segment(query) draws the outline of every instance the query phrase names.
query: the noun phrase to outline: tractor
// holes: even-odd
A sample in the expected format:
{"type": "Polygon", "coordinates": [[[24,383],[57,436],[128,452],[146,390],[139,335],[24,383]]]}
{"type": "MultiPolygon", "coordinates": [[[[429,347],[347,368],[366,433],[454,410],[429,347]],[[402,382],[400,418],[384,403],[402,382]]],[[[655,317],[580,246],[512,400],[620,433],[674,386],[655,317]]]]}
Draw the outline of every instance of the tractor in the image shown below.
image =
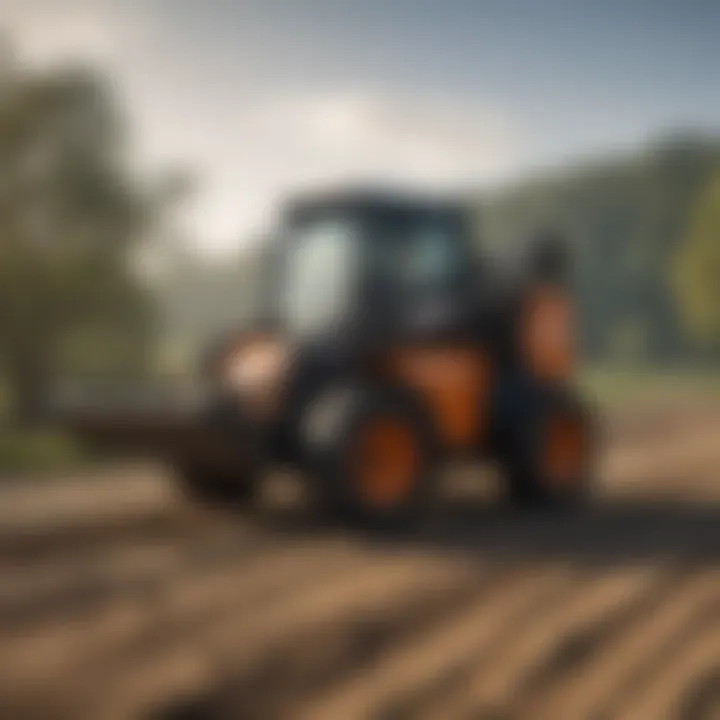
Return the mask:
{"type": "Polygon", "coordinates": [[[474,226],[462,202],[382,190],[353,190],[300,197],[285,205],[261,268],[262,291],[252,324],[226,334],[202,356],[198,370],[203,389],[200,400],[187,410],[93,405],[74,409],[70,422],[84,438],[130,448],[144,448],[171,463],[183,488],[201,501],[249,503],[272,466],[297,469],[317,502],[337,518],[393,526],[422,518],[437,502],[439,470],[451,459],[491,461],[499,467],[505,495],[514,505],[533,508],[572,507],[587,496],[593,470],[594,424],[591,412],[576,390],[573,304],[567,250],[553,235],[540,236],[507,268],[475,242],[474,226]]]}

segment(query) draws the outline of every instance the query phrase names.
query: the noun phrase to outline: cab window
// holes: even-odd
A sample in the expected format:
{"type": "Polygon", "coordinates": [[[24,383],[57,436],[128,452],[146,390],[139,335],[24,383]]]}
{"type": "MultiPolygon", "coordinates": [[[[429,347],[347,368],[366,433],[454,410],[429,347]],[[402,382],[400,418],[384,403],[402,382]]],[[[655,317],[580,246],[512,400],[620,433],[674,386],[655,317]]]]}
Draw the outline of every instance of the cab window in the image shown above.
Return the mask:
{"type": "Polygon", "coordinates": [[[457,286],[461,279],[465,263],[463,247],[456,223],[445,220],[424,220],[411,223],[398,239],[394,264],[403,291],[412,295],[439,292],[450,290],[457,286]]]}

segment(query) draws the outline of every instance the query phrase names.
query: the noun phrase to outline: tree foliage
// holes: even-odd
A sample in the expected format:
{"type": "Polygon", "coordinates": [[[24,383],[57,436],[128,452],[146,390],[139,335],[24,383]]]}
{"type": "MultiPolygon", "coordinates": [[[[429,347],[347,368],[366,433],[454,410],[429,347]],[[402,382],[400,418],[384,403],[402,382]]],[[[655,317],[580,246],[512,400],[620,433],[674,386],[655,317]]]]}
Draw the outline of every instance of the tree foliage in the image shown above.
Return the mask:
{"type": "MultiPolygon", "coordinates": [[[[696,211],[697,201],[720,170],[720,142],[690,135],[669,138],[635,154],[625,154],[539,177],[479,199],[480,244],[502,248],[530,235],[537,226],[557,228],[572,244],[581,346],[585,357],[594,361],[664,363],[679,363],[698,359],[701,354],[688,340],[689,323],[698,321],[695,303],[688,292],[696,280],[687,280],[680,289],[673,281],[682,264],[686,264],[685,277],[692,277],[704,262],[699,256],[709,257],[718,245],[717,230],[713,241],[711,229],[694,231],[691,238],[686,231],[696,211]]],[[[713,283],[709,266],[701,271],[706,274],[702,305],[720,307],[709,288],[713,283]]],[[[711,210],[703,210],[703,226],[709,229],[711,210]]]]}
{"type": "Polygon", "coordinates": [[[697,203],[690,221],[687,235],[679,251],[674,279],[679,306],[690,333],[705,346],[720,346],[720,173],[710,182],[697,203]]]}
{"type": "Polygon", "coordinates": [[[30,419],[40,413],[53,382],[61,373],[103,363],[116,368],[138,366],[149,341],[152,315],[150,298],[138,284],[131,270],[131,256],[153,221],[154,200],[130,169],[121,116],[104,79],[87,71],[37,72],[17,68],[0,84],[0,361],[4,376],[9,380],[19,414],[30,419]]]}

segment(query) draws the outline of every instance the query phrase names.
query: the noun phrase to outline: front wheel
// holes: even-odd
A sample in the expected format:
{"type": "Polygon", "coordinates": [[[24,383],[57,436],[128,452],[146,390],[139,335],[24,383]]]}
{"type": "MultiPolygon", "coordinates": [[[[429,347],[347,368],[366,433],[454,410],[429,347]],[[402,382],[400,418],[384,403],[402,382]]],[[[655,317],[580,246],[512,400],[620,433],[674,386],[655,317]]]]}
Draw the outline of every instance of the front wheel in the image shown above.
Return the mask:
{"type": "Polygon", "coordinates": [[[558,388],[539,388],[529,393],[507,434],[507,442],[502,463],[506,478],[508,495],[513,505],[524,508],[572,508],[581,504],[589,497],[594,466],[596,439],[595,425],[592,413],[570,390],[558,388]]]}
{"type": "Polygon", "coordinates": [[[212,461],[204,457],[183,456],[181,448],[180,456],[173,464],[181,489],[192,499],[209,504],[245,505],[251,502],[257,493],[260,466],[259,455],[259,444],[252,436],[252,429],[233,398],[215,400],[210,406],[203,420],[204,432],[210,433],[223,450],[221,456],[212,461]]]}
{"type": "Polygon", "coordinates": [[[328,392],[312,405],[304,424],[304,444],[315,490],[325,508],[345,519],[387,529],[400,528],[416,522],[426,515],[434,499],[435,475],[437,456],[433,433],[422,406],[411,395],[392,388],[343,387],[328,392]]]}

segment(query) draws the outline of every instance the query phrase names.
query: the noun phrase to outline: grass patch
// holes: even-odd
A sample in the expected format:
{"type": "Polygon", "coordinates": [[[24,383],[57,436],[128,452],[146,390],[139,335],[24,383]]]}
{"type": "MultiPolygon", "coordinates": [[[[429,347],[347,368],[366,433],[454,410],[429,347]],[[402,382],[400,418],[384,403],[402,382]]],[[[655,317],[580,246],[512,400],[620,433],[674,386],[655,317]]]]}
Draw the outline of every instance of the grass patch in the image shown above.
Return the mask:
{"type": "Polygon", "coordinates": [[[714,397],[720,400],[720,372],[683,370],[677,371],[650,369],[624,369],[593,368],[583,371],[580,380],[582,387],[600,401],[616,405],[644,401],[668,401],[695,398],[709,399],[714,397]]]}
{"type": "Polygon", "coordinates": [[[36,475],[77,468],[90,462],[91,458],[87,451],[67,435],[59,431],[43,430],[31,430],[5,427],[0,430],[0,478],[24,475],[36,475]]]}

